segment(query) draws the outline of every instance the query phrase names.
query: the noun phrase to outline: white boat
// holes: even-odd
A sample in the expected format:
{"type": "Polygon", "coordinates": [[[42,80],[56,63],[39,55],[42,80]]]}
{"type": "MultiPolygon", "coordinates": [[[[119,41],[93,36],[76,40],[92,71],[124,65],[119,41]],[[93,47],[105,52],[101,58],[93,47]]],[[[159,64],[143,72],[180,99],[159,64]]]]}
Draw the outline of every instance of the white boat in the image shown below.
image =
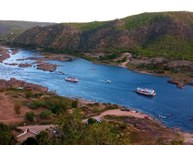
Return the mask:
{"type": "Polygon", "coordinates": [[[76,83],[79,81],[77,78],[67,77],[66,76],[65,81],[76,83]]]}
{"type": "Polygon", "coordinates": [[[107,83],[111,83],[111,80],[106,80],[107,83]]]}
{"type": "Polygon", "coordinates": [[[137,93],[147,96],[155,96],[156,94],[155,90],[151,89],[144,88],[140,88],[138,87],[136,91],[137,93]]]}

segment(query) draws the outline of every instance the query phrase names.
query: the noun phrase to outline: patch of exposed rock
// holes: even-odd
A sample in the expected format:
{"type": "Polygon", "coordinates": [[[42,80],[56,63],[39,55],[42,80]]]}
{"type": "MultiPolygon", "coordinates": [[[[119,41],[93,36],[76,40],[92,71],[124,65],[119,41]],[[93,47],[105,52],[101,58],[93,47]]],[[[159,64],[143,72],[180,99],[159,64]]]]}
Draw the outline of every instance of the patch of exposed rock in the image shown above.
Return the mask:
{"type": "Polygon", "coordinates": [[[8,65],[15,66],[19,64],[15,63],[4,63],[6,65],[8,65]]]}
{"type": "Polygon", "coordinates": [[[38,69],[45,71],[49,71],[52,72],[56,70],[57,66],[56,64],[52,64],[43,62],[38,62],[37,66],[37,70],[38,69]]]}
{"type": "Polygon", "coordinates": [[[55,60],[58,61],[72,61],[75,57],[69,55],[59,54],[44,54],[44,56],[40,57],[33,57],[35,56],[21,59],[16,59],[20,61],[27,60],[35,60],[40,62],[41,61],[55,60]]]}
{"type": "Polygon", "coordinates": [[[0,46],[0,63],[1,63],[6,59],[10,57],[10,55],[8,49],[4,48],[6,47],[0,46]]]}
{"type": "Polygon", "coordinates": [[[48,92],[48,88],[44,87],[40,85],[29,83],[25,82],[21,80],[18,80],[14,78],[9,79],[11,80],[0,80],[0,89],[17,89],[19,88],[28,89],[30,88],[31,90],[43,92],[48,92]]]}
{"type": "Polygon", "coordinates": [[[69,55],[57,54],[48,54],[50,55],[45,55],[45,60],[50,60],[63,61],[71,61],[75,58],[69,55]]]}
{"type": "Polygon", "coordinates": [[[149,58],[146,57],[142,58],[131,58],[130,61],[131,64],[137,65],[146,64],[144,65],[153,64],[163,64],[167,62],[168,60],[165,58],[161,57],[149,58]]]}
{"type": "Polygon", "coordinates": [[[33,65],[26,63],[22,63],[17,66],[21,67],[31,67],[33,65]]]}
{"type": "Polygon", "coordinates": [[[173,78],[169,80],[168,79],[168,83],[173,84],[175,84],[178,88],[183,89],[185,85],[188,85],[190,83],[185,80],[177,79],[173,78]]]}

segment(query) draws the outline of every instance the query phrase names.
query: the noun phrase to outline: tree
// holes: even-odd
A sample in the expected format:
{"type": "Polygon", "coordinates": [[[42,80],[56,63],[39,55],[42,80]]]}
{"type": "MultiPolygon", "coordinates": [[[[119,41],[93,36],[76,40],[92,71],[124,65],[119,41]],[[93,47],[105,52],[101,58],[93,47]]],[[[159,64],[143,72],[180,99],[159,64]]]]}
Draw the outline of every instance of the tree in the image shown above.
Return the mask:
{"type": "Polygon", "coordinates": [[[9,126],[2,123],[0,123],[0,145],[14,145],[15,143],[15,139],[12,134],[11,131],[10,127],[9,126]]]}
{"type": "Polygon", "coordinates": [[[120,144],[129,145],[130,143],[127,135],[122,135],[115,125],[112,124],[107,122],[96,123],[87,125],[82,122],[82,118],[81,114],[79,110],[75,110],[72,114],[68,113],[59,117],[58,124],[59,128],[61,131],[59,138],[52,138],[52,140],[54,140],[55,145],[82,145],[116,145],[120,144]]]}
{"type": "Polygon", "coordinates": [[[78,106],[78,102],[77,101],[73,101],[72,104],[72,108],[77,108],[78,106]]]}
{"type": "Polygon", "coordinates": [[[97,122],[97,120],[93,118],[88,118],[88,124],[93,124],[97,122]]]}
{"type": "Polygon", "coordinates": [[[76,144],[82,145],[83,139],[85,135],[84,132],[84,127],[81,116],[79,110],[75,110],[72,114],[68,113],[67,112],[64,116],[63,113],[58,122],[58,123],[62,131],[61,138],[61,144],[66,145],[78,145],[76,144]]]}
{"type": "Polygon", "coordinates": [[[41,131],[36,137],[39,145],[50,145],[50,142],[48,134],[46,131],[41,131]]]}
{"type": "Polygon", "coordinates": [[[27,90],[25,96],[26,94],[26,98],[31,98],[33,95],[31,90],[27,90]]]}
{"type": "Polygon", "coordinates": [[[30,137],[26,139],[21,145],[39,145],[37,141],[34,137],[30,137]]]}
{"type": "Polygon", "coordinates": [[[40,114],[40,116],[42,119],[46,119],[50,118],[50,117],[52,113],[50,110],[45,110],[44,112],[43,110],[40,114]]]}
{"type": "Polygon", "coordinates": [[[85,136],[86,134],[86,138],[85,142],[88,144],[99,145],[115,145],[119,144],[118,141],[118,134],[115,132],[113,132],[113,129],[111,125],[107,123],[103,122],[104,123],[96,123],[92,125],[91,125],[88,127],[85,136]]]}

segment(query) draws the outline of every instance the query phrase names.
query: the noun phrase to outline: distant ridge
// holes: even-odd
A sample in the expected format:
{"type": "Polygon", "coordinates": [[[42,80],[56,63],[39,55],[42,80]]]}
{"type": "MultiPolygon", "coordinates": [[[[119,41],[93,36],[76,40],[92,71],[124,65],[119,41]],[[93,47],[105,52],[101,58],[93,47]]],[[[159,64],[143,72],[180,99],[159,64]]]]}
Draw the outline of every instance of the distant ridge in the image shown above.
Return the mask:
{"type": "Polygon", "coordinates": [[[7,21],[2,20],[1,22],[0,20],[0,42],[5,42],[13,40],[13,39],[28,29],[29,29],[36,26],[42,26],[40,27],[56,24],[54,23],[40,22],[24,21],[17,21],[5,20],[7,21]]]}

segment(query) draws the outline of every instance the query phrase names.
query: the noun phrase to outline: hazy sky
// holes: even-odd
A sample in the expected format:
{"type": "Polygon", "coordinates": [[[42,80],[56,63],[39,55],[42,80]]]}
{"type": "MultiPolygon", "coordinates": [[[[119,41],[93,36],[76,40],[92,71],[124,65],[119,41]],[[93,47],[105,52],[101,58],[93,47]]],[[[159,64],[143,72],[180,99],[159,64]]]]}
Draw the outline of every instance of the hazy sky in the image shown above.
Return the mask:
{"type": "Polygon", "coordinates": [[[127,16],[141,13],[145,12],[168,11],[193,11],[193,0],[1,0],[0,3],[1,6],[0,11],[0,20],[21,20],[34,21],[57,22],[82,22],[97,21],[112,20],[118,18],[122,18],[127,16]]]}

